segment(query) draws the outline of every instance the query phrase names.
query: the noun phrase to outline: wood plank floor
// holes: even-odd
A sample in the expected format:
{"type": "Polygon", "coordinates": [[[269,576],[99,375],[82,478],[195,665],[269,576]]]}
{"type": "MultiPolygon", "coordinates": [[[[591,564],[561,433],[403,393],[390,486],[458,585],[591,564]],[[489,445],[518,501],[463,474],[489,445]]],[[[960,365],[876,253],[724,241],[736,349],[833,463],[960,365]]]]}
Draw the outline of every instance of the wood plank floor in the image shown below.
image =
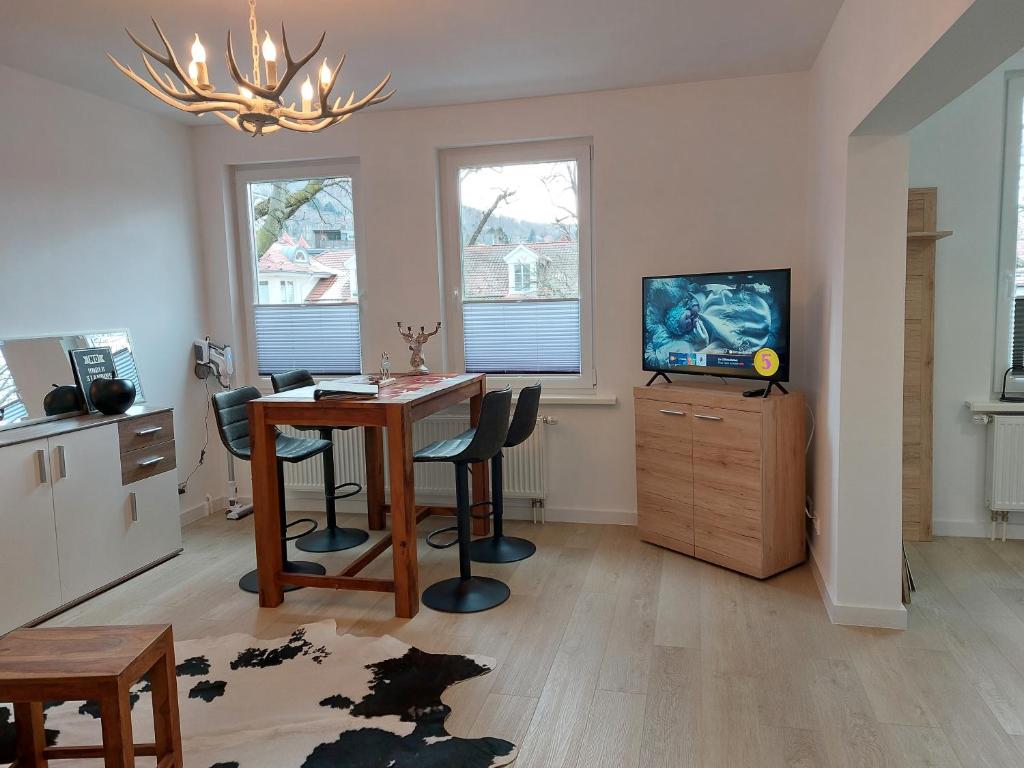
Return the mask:
{"type": "MultiPolygon", "coordinates": [[[[521,744],[517,768],[634,768],[824,766],[1024,766],[1024,543],[947,538],[907,547],[918,585],[907,633],[831,626],[807,565],[762,582],[640,542],[631,527],[509,523],[510,533],[531,537],[540,547],[534,558],[508,566],[478,566],[478,573],[506,579],[514,594],[505,606],[479,615],[453,616],[424,609],[411,621],[394,619],[390,595],[305,590],[288,595],[280,609],[259,610],[254,597],[237,591],[236,580],[253,562],[251,520],[230,523],[217,516],[185,528],[186,554],[51,621],[54,625],[172,622],[178,640],[243,631],[267,638],[283,635],[302,622],[335,618],[340,631],[374,635],[391,634],[431,652],[478,652],[498,659],[495,672],[451,689],[445,699],[454,709],[448,728],[456,735],[494,735],[521,744]]],[[[456,552],[428,550],[421,542],[422,585],[457,573],[456,552]]],[[[353,558],[353,552],[301,557],[340,566],[353,558]]],[[[369,573],[388,576],[391,560],[382,557],[369,573]]],[[[419,533],[437,526],[428,519],[419,533]]]]}

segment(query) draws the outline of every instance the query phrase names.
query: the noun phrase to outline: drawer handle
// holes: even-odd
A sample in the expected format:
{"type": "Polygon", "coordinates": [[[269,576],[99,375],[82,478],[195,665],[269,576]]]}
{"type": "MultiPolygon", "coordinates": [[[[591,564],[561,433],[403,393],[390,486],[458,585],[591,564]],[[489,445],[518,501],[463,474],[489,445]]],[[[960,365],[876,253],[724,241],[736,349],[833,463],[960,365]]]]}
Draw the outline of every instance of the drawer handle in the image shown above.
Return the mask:
{"type": "Polygon", "coordinates": [[[161,425],[137,430],[135,432],[136,436],[142,437],[158,433],[164,429],[161,425]]]}
{"type": "Polygon", "coordinates": [[[667,415],[680,416],[685,416],[686,412],[667,409],[659,409],[659,412],[667,415]]]}
{"type": "Polygon", "coordinates": [[[723,421],[723,417],[700,414],[695,414],[694,417],[698,419],[706,420],[711,421],[723,421]]]}
{"type": "Polygon", "coordinates": [[[41,485],[46,485],[48,482],[48,476],[46,462],[46,454],[45,450],[36,450],[35,453],[38,467],[39,481],[41,485]]]}
{"type": "Polygon", "coordinates": [[[147,467],[155,465],[163,461],[165,457],[161,456],[153,456],[143,459],[139,460],[137,463],[139,467],[147,467]]]}
{"type": "Polygon", "coordinates": [[[130,492],[129,497],[130,502],[131,522],[138,522],[139,518],[138,511],[138,504],[136,492],[130,492]]]}

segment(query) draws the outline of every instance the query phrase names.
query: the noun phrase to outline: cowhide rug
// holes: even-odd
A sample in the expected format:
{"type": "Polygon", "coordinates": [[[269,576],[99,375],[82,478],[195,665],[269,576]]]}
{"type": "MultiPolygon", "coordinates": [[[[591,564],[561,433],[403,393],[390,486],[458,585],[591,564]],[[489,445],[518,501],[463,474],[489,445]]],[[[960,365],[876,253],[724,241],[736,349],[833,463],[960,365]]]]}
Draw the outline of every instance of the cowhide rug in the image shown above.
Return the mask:
{"type": "MultiPolygon", "coordinates": [[[[492,768],[507,765],[515,759],[515,745],[497,738],[462,739],[448,735],[443,724],[451,709],[441,702],[441,693],[454,684],[492,671],[495,661],[484,657],[426,653],[390,637],[338,636],[333,620],[301,626],[287,639],[264,642],[243,634],[176,643],[178,689],[185,765],[189,768],[492,768]]],[[[49,745],[100,744],[99,708],[91,702],[58,702],[46,704],[46,736],[49,745]]],[[[132,689],[134,741],[153,742],[152,714],[148,682],[142,681],[132,689]]],[[[14,760],[13,714],[10,707],[0,704],[0,766],[14,760]]],[[[59,761],[62,768],[93,766],[96,761],[59,761]]]]}

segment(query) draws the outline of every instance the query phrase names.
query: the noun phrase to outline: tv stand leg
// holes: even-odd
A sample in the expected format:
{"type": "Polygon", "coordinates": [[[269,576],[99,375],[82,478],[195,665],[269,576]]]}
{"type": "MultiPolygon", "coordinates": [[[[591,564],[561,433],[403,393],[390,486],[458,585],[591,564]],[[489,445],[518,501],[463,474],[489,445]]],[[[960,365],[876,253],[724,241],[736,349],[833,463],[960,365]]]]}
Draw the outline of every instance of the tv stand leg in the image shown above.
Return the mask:
{"type": "Polygon", "coordinates": [[[652,376],[647,382],[645,386],[651,386],[659,377],[664,378],[665,381],[670,384],[672,383],[671,379],[668,377],[666,373],[660,371],[653,374],[652,376]]]}
{"type": "Polygon", "coordinates": [[[777,388],[784,394],[789,394],[787,389],[779,382],[771,381],[768,385],[763,391],[762,396],[763,398],[767,398],[770,394],[773,387],[777,388]]]}

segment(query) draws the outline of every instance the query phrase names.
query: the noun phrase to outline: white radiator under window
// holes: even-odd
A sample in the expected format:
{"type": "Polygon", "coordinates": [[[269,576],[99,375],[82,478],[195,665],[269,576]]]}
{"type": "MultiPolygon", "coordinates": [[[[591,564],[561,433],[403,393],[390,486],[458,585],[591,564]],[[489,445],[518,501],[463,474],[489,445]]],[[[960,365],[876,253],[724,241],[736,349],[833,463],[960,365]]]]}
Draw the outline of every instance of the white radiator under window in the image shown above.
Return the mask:
{"type": "Polygon", "coordinates": [[[994,415],[991,419],[988,437],[988,495],[987,502],[992,512],[1015,512],[1024,511],[1024,416],[994,415]]]}
{"type": "MultiPolygon", "coordinates": [[[[503,473],[505,498],[523,498],[533,500],[546,499],[546,443],[545,424],[539,420],[535,431],[525,443],[504,451],[503,473]]],[[[364,442],[362,428],[333,432],[337,483],[354,482],[365,484],[364,442]]],[[[469,428],[468,415],[436,415],[415,422],[413,434],[415,447],[419,448],[433,441],[452,437],[469,428]]],[[[452,465],[445,463],[415,464],[416,492],[424,497],[454,495],[454,472],[452,465]]],[[[287,489],[297,491],[314,491],[322,493],[324,486],[321,460],[314,459],[295,464],[285,464],[285,484],[287,489]]],[[[303,436],[309,435],[284,426],[285,433],[303,436]]]]}

